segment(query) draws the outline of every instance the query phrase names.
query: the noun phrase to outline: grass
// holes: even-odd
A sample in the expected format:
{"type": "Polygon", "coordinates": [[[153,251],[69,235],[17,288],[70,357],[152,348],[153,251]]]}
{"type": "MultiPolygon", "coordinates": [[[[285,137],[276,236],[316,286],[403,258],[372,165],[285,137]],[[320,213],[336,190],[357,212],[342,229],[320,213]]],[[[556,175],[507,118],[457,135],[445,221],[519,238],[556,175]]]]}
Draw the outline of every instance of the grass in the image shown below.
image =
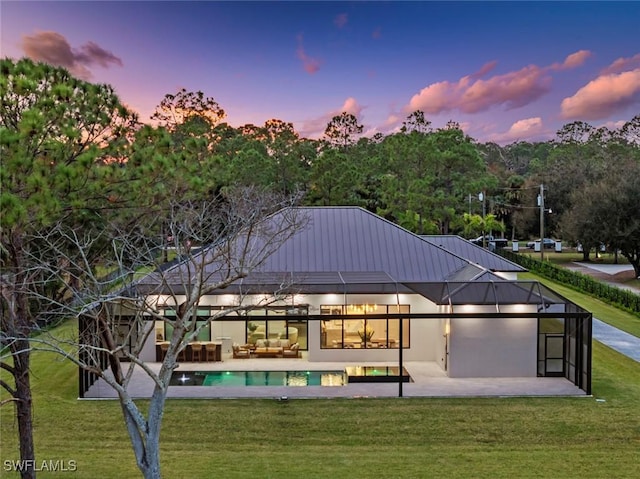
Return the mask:
{"type": "MultiPolygon", "coordinates": [[[[637,471],[640,434],[640,364],[598,343],[594,345],[593,391],[596,398],[358,399],[295,400],[284,403],[272,400],[168,400],[161,441],[163,475],[169,478],[193,478],[219,476],[229,478],[329,477],[333,478],[372,477],[416,478],[428,477],[467,478],[558,477],[569,478],[634,477],[637,471]]],[[[137,470],[122,420],[119,404],[114,401],[77,401],[77,371],[72,365],[46,353],[33,353],[35,440],[38,459],[77,460],[78,469],[72,477],[107,478],[138,477],[137,470]]],[[[11,406],[0,408],[0,462],[18,458],[16,427],[11,406]]],[[[38,478],[59,477],[60,473],[39,472],[38,478]]],[[[18,477],[2,470],[1,477],[18,477]]]]}
{"type": "Polygon", "coordinates": [[[640,337],[640,318],[634,315],[610,306],[599,300],[568,287],[552,281],[532,273],[520,273],[517,278],[525,280],[527,279],[536,280],[548,286],[558,293],[574,302],[588,311],[592,312],[595,317],[613,326],[637,337],[640,337]]]}
{"type": "MultiPolygon", "coordinates": [[[[357,399],[297,400],[282,402],[271,400],[169,400],[166,406],[161,443],[163,476],[169,478],[272,478],[289,477],[330,478],[377,477],[412,478],[435,477],[457,478],[480,477],[503,478],[551,477],[574,478],[631,478],[637,475],[640,445],[640,364],[595,341],[593,351],[593,398],[357,399]]],[[[76,460],[78,468],[73,478],[108,478],[139,477],[117,401],[77,401],[77,369],[49,353],[34,353],[32,358],[36,452],[38,460],[76,460]]],[[[604,304],[553,283],[551,287],[613,325],[624,325],[640,336],[639,320],[604,304]]],[[[17,430],[12,406],[0,407],[0,468],[5,460],[18,459],[17,430]]],[[[59,477],[61,473],[39,472],[38,478],[59,477]]],[[[19,477],[1,469],[0,477],[19,477]]],[[[60,327],[72,332],[73,322],[60,327]]],[[[6,373],[0,370],[0,378],[7,379],[6,373]]]]}

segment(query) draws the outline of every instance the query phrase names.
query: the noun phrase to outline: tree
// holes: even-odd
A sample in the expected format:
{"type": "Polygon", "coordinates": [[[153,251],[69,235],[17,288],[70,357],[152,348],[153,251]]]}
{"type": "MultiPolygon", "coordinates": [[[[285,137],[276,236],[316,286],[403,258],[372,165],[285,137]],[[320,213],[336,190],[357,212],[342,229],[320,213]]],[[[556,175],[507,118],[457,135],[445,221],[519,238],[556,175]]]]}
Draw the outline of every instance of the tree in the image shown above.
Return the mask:
{"type": "MultiPolygon", "coordinates": [[[[16,408],[22,460],[33,460],[35,456],[32,435],[31,397],[29,370],[30,355],[29,336],[51,317],[45,303],[35,301],[34,297],[61,296],[56,284],[41,281],[31,261],[41,244],[30,239],[34,233],[46,231],[53,224],[64,223],[73,227],[99,222],[100,213],[111,208],[111,189],[105,187],[106,178],[119,176],[119,147],[127,143],[127,137],[136,125],[136,118],[122,105],[110,86],[92,84],[73,78],[66,70],[24,59],[18,61],[3,59],[0,64],[0,156],[2,160],[0,199],[1,316],[0,327],[4,338],[14,338],[7,344],[11,356],[2,360],[0,366],[11,375],[13,384],[2,380],[2,387],[9,392],[16,408]]],[[[21,473],[23,477],[35,477],[35,468],[29,467],[21,473]]]]}
{"type": "Polygon", "coordinates": [[[156,108],[151,118],[158,121],[161,126],[164,126],[171,131],[178,131],[181,125],[186,125],[202,132],[208,130],[225,118],[226,113],[212,97],[204,97],[203,91],[191,92],[182,87],[176,94],[166,94],[164,98],[156,108]]]}
{"type": "MultiPolygon", "coordinates": [[[[102,232],[113,245],[113,254],[104,257],[103,267],[116,273],[107,282],[96,274],[95,269],[78,257],[68,257],[60,245],[73,244],[79,252],[90,250],[95,239],[80,235],[61,224],[38,240],[47,247],[41,253],[47,257],[64,257],[82,279],[82,288],[68,288],[74,300],[61,305],[57,313],[62,317],[80,316],[80,338],[57,337],[51,333],[33,339],[38,349],[57,352],[99,378],[116,391],[138,467],[145,478],[161,478],[159,449],[160,435],[166,397],[172,374],[178,364],[178,356],[205,326],[196,312],[203,297],[228,287],[258,269],[280,245],[306,224],[304,218],[296,208],[288,208],[295,199],[280,197],[260,188],[234,188],[215,198],[205,198],[195,201],[171,200],[166,217],[156,221],[164,221],[176,247],[191,243],[193,247],[180,249],[180,258],[172,267],[162,263],[155,243],[145,229],[121,229],[118,224],[109,224],[102,232]],[[159,370],[153,369],[139,356],[147,340],[154,341],[154,321],[162,321],[171,326],[173,333],[159,370]],[[154,383],[151,401],[137,402],[129,392],[134,369],[142,369],[154,383]],[[173,308],[174,316],[163,315],[157,300],[160,296],[173,308]],[[140,273],[141,268],[152,273],[140,273]]],[[[286,297],[287,281],[267,298],[252,303],[242,299],[236,304],[216,312],[209,320],[214,321],[230,314],[255,308],[286,297]]],[[[51,281],[59,281],[65,272],[49,268],[43,260],[39,274],[51,281]]]]}
{"type": "Polygon", "coordinates": [[[640,277],[640,216],[637,209],[640,204],[640,159],[631,155],[616,161],[617,168],[613,168],[600,180],[573,192],[572,207],[562,218],[563,232],[576,242],[580,242],[583,248],[584,259],[588,261],[590,249],[605,244],[614,251],[619,251],[634,268],[636,277],[640,277]]]}
{"type": "Polygon", "coordinates": [[[401,132],[406,133],[417,132],[415,133],[424,134],[429,133],[431,130],[430,126],[432,122],[425,118],[424,112],[420,110],[416,110],[409,115],[403,123],[403,125],[401,128],[401,132]]]}
{"type": "Polygon", "coordinates": [[[363,126],[359,124],[357,118],[352,114],[343,111],[341,114],[333,117],[325,129],[324,136],[328,139],[329,143],[335,147],[345,150],[350,146],[356,142],[354,136],[361,134],[363,129],[363,126]]]}

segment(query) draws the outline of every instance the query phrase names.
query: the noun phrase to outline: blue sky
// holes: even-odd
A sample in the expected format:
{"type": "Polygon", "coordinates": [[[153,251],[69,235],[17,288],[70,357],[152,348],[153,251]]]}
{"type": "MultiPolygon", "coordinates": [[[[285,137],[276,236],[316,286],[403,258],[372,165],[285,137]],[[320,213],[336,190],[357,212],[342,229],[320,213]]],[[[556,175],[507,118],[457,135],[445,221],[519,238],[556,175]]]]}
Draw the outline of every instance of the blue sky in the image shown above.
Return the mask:
{"type": "Polygon", "coordinates": [[[565,123],[576,120],[614,127],[640,113],[640,42],[637,27],[640,20],[639,2],[108,2],[4,2],[0,3],[1,55],[16,58],[24,56],[65,66],[81,78],[113,85],[123,101],[139,112],[142,120],[147,120],[164,95],[183,87],[213,97],[227,113],[226,121],[236,127],[249,122],[260,126],[273,117],[291,123],[302,136],[319,137],[333,115],[346,111],[357,116],[367,135],[393,132],[413,109],[422,109],[437,128],[452,120],[459,122],[468,134],[481,141],[507,141],[548,139],[565,123]]]}

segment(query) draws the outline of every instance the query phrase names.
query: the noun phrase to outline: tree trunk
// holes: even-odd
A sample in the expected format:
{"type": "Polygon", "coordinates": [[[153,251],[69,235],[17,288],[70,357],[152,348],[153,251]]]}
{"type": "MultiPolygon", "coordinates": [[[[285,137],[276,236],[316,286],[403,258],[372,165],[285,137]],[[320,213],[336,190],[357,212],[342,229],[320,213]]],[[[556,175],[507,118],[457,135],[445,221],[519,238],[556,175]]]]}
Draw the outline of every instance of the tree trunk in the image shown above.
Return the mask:
{"type": "Polygon", "coordinates": [[[25,467],[21,472],[22,479],[34,479],[36,476],[35,465],[35,458],[33,438],[32,396],[31,392],[29,368],[30,364],[30,354],[29,343],[27,339],[21,339],[12,343],[10,347],[14,363],[14,371],[16,408],[16,412],[18,424],[20,459],[25,467]]]}

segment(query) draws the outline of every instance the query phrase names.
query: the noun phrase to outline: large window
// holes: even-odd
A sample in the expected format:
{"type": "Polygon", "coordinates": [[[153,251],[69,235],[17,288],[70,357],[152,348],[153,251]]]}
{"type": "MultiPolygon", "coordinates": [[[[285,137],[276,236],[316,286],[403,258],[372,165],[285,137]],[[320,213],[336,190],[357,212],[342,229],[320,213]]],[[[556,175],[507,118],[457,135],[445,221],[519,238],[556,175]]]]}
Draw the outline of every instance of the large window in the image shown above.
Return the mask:
{"type": "MultiPolygon", "coordinates": [[[[197,315],[198,319],[196,323],[197,328],[204,326],[195,339],[195,341],[211,341],[211,329],[210,324],[211,308],[199,308],[197,311],[197,315]]],[[[156,341],[170,341],[173,333],[173,326],[165,321],[164,324],[164,334],[158,331],[156,326],[156,341]]],[[[174,309],[165,309],[164,315],[168,317],[175,317],[176,313],[174,309]]]]}
{"type": "MultiPolygon", "coordinates": [[[[367,315],[396,314],[409,314],[410,310],[409,305],[387,305],[352,304],[348,305],[321,305],[321,314],[330,315],[357,315],[358,319],[327,319],[321,321],[321,348],[346,349],[365,349],[400,348],[400,319],[372,319],[366,318],[367,315]]],[[[409,347],[409,327],[410,323],[408,319],[403,319],[402,345],[404,349],[409,347]]]]}
{"type": "Polygon", "coordinates": [[[289,339],[291,343],[298,343],[300,350],[307,350],[308,312],[308,306],[269,306],[269,307],[251,310],[247,312],[247,344],[253,344],[260,339],[289,339]],[[251,316],[259,317],[261,318],[252,320],[251,316]]]}

